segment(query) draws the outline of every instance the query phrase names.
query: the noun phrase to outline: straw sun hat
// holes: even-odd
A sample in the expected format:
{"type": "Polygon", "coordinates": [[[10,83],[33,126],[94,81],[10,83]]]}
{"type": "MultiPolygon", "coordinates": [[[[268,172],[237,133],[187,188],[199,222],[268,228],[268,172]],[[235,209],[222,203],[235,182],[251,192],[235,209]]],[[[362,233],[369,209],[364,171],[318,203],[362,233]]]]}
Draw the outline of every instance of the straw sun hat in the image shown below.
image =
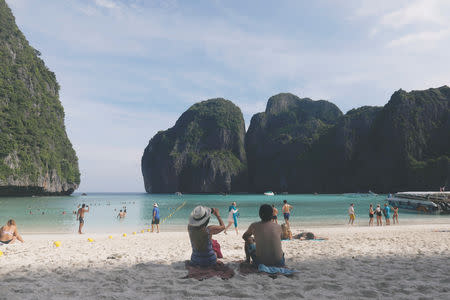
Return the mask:
{"type": "Polygon", "coordinates": [[[194,209],[191,213],[189,219],[189,225],[192,226],[200,226],[206,222],[210,218],[211,214],[211,209],[207,207],[202,206],[198,206],[194,208],[194,209]]]}

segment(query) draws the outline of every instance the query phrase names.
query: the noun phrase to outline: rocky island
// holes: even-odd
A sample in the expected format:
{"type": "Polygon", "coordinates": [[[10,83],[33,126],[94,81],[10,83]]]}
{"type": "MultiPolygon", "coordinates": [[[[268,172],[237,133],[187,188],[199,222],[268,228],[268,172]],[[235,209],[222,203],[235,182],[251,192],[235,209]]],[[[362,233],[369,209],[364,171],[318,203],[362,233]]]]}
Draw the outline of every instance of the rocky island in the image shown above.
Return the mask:
{"type": "Polygon", "coordinates": [[[64,111],[59,98],[59,87],[54,73],[47,68],[36,49],[32,48],[16,24],[11,11],[4,0],[0,0],[0,196],[55,195],[69,195],[79,186],[80,176],[77,156],[66,134],[64,122],[64,111]]]}
{"type": "Polygon", "coordinates": [[[384,107],[374,107],[366,106],[351,110],[344,115],[333,103],[322,100],[314,101],[308,98],[301,98],[289,93],[279,94],[269,98],[265,112],[255,114],[245,135],[245,152],[242,146],[244,127],[240,109],[229,103],[232,114],[216,103],[225,100],[211,100],[197,104],[180,117],[175,127],[157,134],[150,142],[142,159],[142,171],[147,192],[207,192],[211,193],[243,191],[260,193],[266,190],[294,193],[333,193],[374,191],[384,193],[405,190],[438,190],[440,186],[449,185],[450,167],[450,87],[445,86],[421,91],[396,91],[384,107]],[[226,128],[218,124],[232,124],[225,135],[221,128],[226,128]],[[235,133],[231,139],[230,131],[235,133]]]}
{"type": "Polygon", "coordinates": [[[247,191],[247,164],[244,146],[245,128],[243,116],[240,109],[230,101],[223,99],[211,99],[192,105],[177,121],[175,126],[165,131],[158,132],[150,141],[144,152],[141,162],[145,188],[148,193],[171,193],[179,191],[189,193],[214,193],[221,192],[225,193],[247,191]]]}

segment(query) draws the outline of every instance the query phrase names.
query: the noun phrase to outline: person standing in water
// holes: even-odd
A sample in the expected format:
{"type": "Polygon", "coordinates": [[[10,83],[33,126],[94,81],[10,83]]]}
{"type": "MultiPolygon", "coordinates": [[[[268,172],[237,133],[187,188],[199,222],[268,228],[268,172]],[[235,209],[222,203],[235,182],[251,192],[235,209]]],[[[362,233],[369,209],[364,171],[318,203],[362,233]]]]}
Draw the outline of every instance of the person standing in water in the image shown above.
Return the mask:
{"type": "Polygon", "coordinates": [[[374,214],[373,206],[374,205],[370,204],[369,209],[369,226],[373,226],[373,222],[374,214]]]}
{"type": "Polygon", "coordinates": [[[393,208],[393,224],[399,224],[398,217],[398,208],[399,207],[395,206],[393,208]]]}
{"type": "Polygon", "coordinates": [[[381,216],[382,216],[381,208],[380,204],[377,204],[377,206],[375,210],[377,222],[377,226],[382,226],[382,220],[381,216]]]}
{"type": "Polygon", "coordinates": [[[155,204],[154,202],[152,216],[152,221],[151,232],[155,231],[154,230],[154,225],[156,225],[157,233],[159,233],[160,214],[160,211],[156,202],[155,204]]]}
{"type": "Polygon", "coordinates": [[[272,222],[276,223],[277,224],[278,224],[277,219],[278,211],[277,207],[276,209],[274,204],[272,204],[273,211],[272,222]]]}
{"type": "Polygon", "coordinates": [[[287,200],[283,200],[284,206],[283,204],[282,211],[284,218],[285,222],[290,229],[289,217],[290,218],[291,211],[293,208],[292,206],[287,203],[287,200]]]}
{"type": "Polygon", "coordinates": [[[238,232],[237,215],[238,210],[236,207],[236,202],[233,202],[229,208],[228,223],[228,224],[224,230],[224,234],[226,234],[227,229],[234,223],[236,233],[238,236],[238,232]]]}
{"type": "Polygon", "coordinates": [[[87,206],[84,204],[82,204],[82,207],[78,209],[77,214],[77,219],[79,222],[79,228],[78,233],[81,234],[82,234],[82,229],[84,225],[84,214],[87,212],[89,212],[89,206],[87,206]],[[86,206],[87,208],[87,209],[85,208],[86,206]]]}
{"type": "Polygon", "coordinates": [[[355,217],[354,204],[352,203],[349,208],[348,211],[349,216],[349,220],[348,224],[349,224],[353,225],[354,223],[355,217]]]}
{"type": "Polygon", "coordinates": [[[385,206],[384,209],[383,213],[384,211],[386,225],[389,226],[390,224],[390,210],[391,210],[388,204],[386,203],[383,205],[385,206]]]}

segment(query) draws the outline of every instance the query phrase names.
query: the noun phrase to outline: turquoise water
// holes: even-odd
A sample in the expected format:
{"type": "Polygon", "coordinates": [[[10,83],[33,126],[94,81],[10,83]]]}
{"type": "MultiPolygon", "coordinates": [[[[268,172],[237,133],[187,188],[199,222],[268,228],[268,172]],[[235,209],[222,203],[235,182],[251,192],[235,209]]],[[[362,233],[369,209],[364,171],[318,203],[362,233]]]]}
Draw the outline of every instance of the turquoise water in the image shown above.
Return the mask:
{"type": "MultiPolygon", "coordinates": [[[[294,208],[291,218],[291,223],[295,226],[309,227],[320,226],[345,226],[348,219],[347,210],[350,203],[354,203],[357,217],[356,224],[360,226],[367,226],[369,204],[383,204],[386,196],[304,195],[277,195],[273,196],[255,195],[184,195],[180,196],[165,194],[128,193],[124,194],[108,193],[96,193],[83,196],[77,194],[66,197],[40,197],[0,198],[0,224],[4,224],[10,218],[15,219],[21,232],[30,233],[66,232],[72,233],[77,231],[78,224],[72,212],[76,210],[78,205],[84,203],[90,206],[90,212],[86,214],[84,231],[97,233],[106,232],[136,231],[148,227],[151,222],[153,203],[157,202],[161,211],[161,219],[171,214],[174,210],[185,202],[184,206],[176,212],[161,225],[161,230],[172,230],[186,227],[189,214],[196,205],[212,206],[218,208],[225,222],[227,222],[228,208],[231,202],[236,201],[240,216],[238,220],[241,230],[245,229],[250,223],[258,220],[258,210],[260,205],[265,203],[275,204],[279,211],[279,221],[283,219],[281,212],[282,202],[285,198],[294,208]],[[127,209],[127,217],[123,220],[117,219],[117,214],[124,205],[127,209]]],[[[400,224],[437,223],[450,223],[450,215],[422,215],[412,212],[400,211],[400,224]]]]}

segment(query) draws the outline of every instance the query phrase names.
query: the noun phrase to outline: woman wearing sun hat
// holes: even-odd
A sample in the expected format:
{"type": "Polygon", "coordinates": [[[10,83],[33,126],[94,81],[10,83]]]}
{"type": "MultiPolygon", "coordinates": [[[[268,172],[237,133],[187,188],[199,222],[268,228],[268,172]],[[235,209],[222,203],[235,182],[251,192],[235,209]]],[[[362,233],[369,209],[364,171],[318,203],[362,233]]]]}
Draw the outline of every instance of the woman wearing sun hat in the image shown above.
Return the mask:
{"type": "Polygon", "coordinates": [[[202,206],[197,206],[191,213],[189,220],[188,229],[191,245],[192,247],[191,264],[204,267],[215,265],[217,262],[217,258],[212,246],[212,242],[211,239],[212,235],[218,234],[223,231],[225,227],[217,208],[210,208],[202,206]],[[215,215],[220,225],[208,225],[211,215],[215,215]]]}

